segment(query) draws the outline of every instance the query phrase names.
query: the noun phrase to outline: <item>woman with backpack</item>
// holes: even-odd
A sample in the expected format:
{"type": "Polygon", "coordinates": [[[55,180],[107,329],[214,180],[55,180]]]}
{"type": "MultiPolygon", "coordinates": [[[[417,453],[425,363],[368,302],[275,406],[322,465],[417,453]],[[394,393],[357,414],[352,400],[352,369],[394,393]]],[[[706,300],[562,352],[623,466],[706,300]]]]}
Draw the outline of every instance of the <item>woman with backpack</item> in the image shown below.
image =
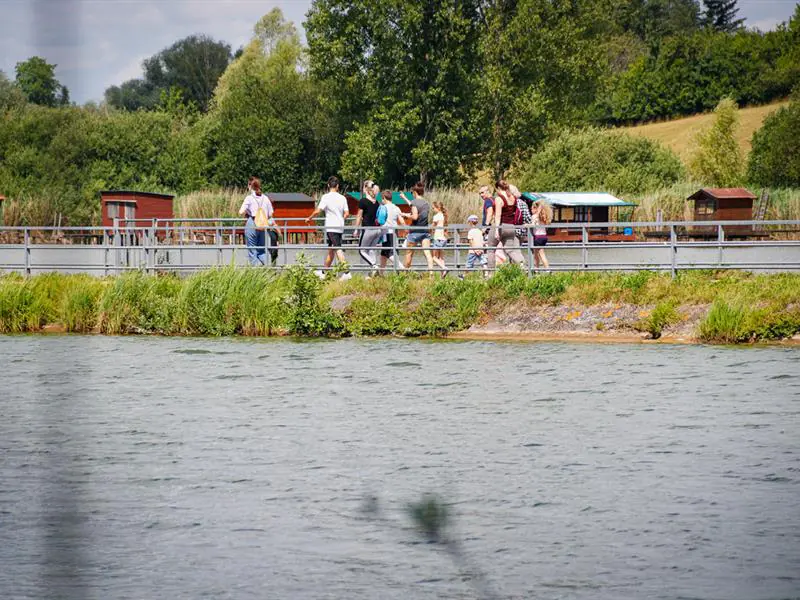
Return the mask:
{"type": "Polygon", "coordinates": [[[239,215],[246,216],[245,237],[248,250],[248,257],[251,266],[266,265],[267,234],[273,214],[273,206],[268,197],[262,193],[260,180],[255,177],[250,177],[248,184],[249,195],[244,199],[239,211],[239,215]]]}
{"type": "MultiPolygon", "coordinates": [[[[496,248],[498,244],[502,243],[504,251],[511,263],[525,265],[525,261],[520,249],[520,245],[515,226],[523,225],[523,217],[518,207],[517,199],[513,194],[508,183],[504,180],[499,180],[496,184],[496,192],[494,208],[494,220],[489,232],[488,246],[492,249],[496,248]]],[[[495,250],[490,250],[488,256],[489,269],[494,269],[496,265],[495,250]]]]}

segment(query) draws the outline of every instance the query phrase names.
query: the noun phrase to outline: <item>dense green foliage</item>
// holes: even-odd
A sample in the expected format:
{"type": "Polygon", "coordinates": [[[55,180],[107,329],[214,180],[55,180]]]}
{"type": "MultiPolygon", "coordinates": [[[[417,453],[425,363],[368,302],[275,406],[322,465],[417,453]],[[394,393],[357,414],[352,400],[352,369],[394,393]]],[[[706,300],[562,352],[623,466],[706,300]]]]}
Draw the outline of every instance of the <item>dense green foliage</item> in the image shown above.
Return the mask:
{"type": "Polygon", "coordinates": [[[522,188],[536,190],[583,191],[587,190],[616,192],[622,194],[637,193],[671,185],[684,177],[684,169],[679,159],[673,152],[646,138],[634,136],[622,132],[596,129],[563,132],[532,157],[528,163],[522,167],[520,180],[522,188]]]}
{"type": "Polygon", "coordinates": [[[464,329],[510,305],[516,311],[533,310],[538,306],[586,307],[631,305],[646,308],[640,321],[628,323],[627,328],[648,331],[655,338],[682,318],[682,308],[688,305],[713,304],[697,333],[705,341],[732,343],[785,338],[800,333],[800,315],[796,303],[800,293],[800,276],[789,274],[756,276],[739,272],[686,272],[675,278],[650,272],[624,273],[566,273],[529,277],[517,266],[505,267],[487,281],[481,276],[442,279],[403,274],[371,279],[355,278],[345,282],[330,278],[322,283],[308,266],[300,263],[279,274],[263,269],[212,268],[183,279],[173,276],[153,276],[134,272],[111,278],[47,274],[25,279],[17,275],[0,276],[0,334],[37,331],[49,324],[60,324],[68,331],[126,334],[203,335],[209,336],[286,334],[308,336],[384,335],[441,336],[464,329]]]}
{"type": "Polygon", "coordinates": [[[206,36],[191,35],[162,50],[155,55],[143,61],[144,77],[129,80],[117,86],[110,86],[105,93],[105,100],[113,107],[134,110],[141,108],[150,109],[156,107],[161,100],[162,94],[174,89],[179,91],[185,100],[193,103],[202,111],[207,110],[218,80],[229,64],[232,58],[230,44],[216,41],[206,36]]]}
{"type": "Polygon", "coordinates": [[[691,171],[696,180],[704,182],[715,187],[734,187],[740,184],[743,176],[744,168],[743,158],[735,135],[738,122],[737,106],[733,100],[726,98],[721,101],[715,110],[715,116],[712,125],[707,129],[698,133],[696,141],[696,148],[690,163],[691,171]]]}
{"type": "Polygon", "coordinates": [[[748,168],[748,179],[760,185],[773,186],[800,187],[800,89],[790,104],[767,117],[761,129],[754,134],[748,168]]]}
{"type": "Polygon", "coordinates": [[[35,56],[25,61],[17,63],[15,70],[16,74],[16,85],[30,103],[46,106],[65,106],[69,104],[69,90],[55,78],[55,69],[57,65],[48,63],[41,57],[35,56]]]}
{"type": "Polygon", "coordinates": [[[0,117],[0,192],[19,201],[32,198],[48,209],[43,219],[30,219],[38,222],[32,224],[53,224],[55,215],[61,213],[69,224],[98,222],[100,206],[97,192],[102,189],[139,188],[150,190],[169,189],[174,190],[191,189],[206,183],[201,174],[205,159],[191,129],[191,121],[169,112],[113,112],[73,107],[55,108],[30,105],[4,112],[0,117]]]}
{"type": "MultiPolygon", "coordinates": [[[[620,124],[693,114],[710,110],[724,97],[730,97],[740,104],[758,104],[786,96],[800,80],[797,63],[789,59],[796,52],[797,35],[793,30],[783,28],[767,33],[741,30],[731,34],[705,30],[664,38],[658,45],[634,57],[627,68],[610,76],[597,100],[595,118],[604,123],[620,124]]],[[[795,15],[791,27],[797,29],[800,25],[800,15],[795,15]]]]}

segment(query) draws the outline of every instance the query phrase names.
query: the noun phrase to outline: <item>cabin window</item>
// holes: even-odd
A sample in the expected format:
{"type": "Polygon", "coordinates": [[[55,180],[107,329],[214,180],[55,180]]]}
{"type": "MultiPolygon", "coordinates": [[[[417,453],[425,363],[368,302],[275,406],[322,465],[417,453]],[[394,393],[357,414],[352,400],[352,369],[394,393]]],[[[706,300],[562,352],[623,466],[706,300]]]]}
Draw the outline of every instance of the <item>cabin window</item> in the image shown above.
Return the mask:
{"type": "Polygon", "coordinates": [[[695,208],[695,216],[696,220],[712,220],[717,210],[716,200],[712,198],[704,198],[696,200],[695,208]]]}
{"type": "Polygon", "coordinates": [[[128,220],[132,220],[136,218],[136,209],[135,205],[131,204],[126,204],[125,207],[125,219],[128,220]]]}
{"type": "Polygon", "coordinates": [[[118,218],[119,218],[119,203],[107,203],[107,210],[108,218],[112,220],[118,218]]]}
{"type": "Polygon", "coordinates": [[[574,222],[588,222],[589,218],[589,207],[584,206],[574,207],[574,222]]]}

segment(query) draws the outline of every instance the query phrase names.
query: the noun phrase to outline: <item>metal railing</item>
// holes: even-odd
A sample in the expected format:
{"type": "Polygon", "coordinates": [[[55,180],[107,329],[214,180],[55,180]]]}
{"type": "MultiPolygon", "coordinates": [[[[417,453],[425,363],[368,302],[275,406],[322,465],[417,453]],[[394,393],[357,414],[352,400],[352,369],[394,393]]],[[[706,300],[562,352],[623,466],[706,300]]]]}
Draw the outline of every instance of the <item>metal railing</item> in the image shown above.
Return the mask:
{"type": "MultiPolygon", "coordinates": [[[[549,271],[638,270],[677,271],[692,269],[739,269],[759,271],[798,271],[800,267],[800,220],[752,221],[555,223],[548,226],[549,232],[576,233],[567,241],[553,241],[544,248],[550,260],[549,271]],[[613,232],[626,233],[625,240],[606,239],[613,232]]],[[[216,266],[247,264],[248,248],[244,240],[245,229],[242,219],[149,219],[145,226],[120,220],[112,227],[0,227],[0,271],[16,271],[27,275],[49,271],[84,272],[108,276],[130,270],[185,272],[216,266]]],[[[328,249],[324,242],[324,228],[319,225],[306,225],[304,219],[277,219],[276,229],[279,234],[278,255],[271,267],[282,268],[295,262],[301,253],[319,268],[328,249]]],[[[449,271],[466,272],[466,261],[470,248],[466,235],[470,225],[447,225],[448,242],[442,252],[449,271]]],[[[395,235],[391,246],[376,245],[359,248],[373,253],[377,261],[382,250],[389,253],[386,270],[401,271],[408,251],[402,239],[395,235]]],[[[349,268],[354,271],[372,271],[376,268],[351,255],[363,231],[386,228],[347,226],[341,247],[351,257],[349,268]]],[[[528,235],[519,248],[527,258],[525,268],[531,273],[535,272],[533,236],[528,235]]],[[[421,247],[412,249],[411,271],[428,271],[421,247]]],[[[429,227],[401,226],[397,232],[432,231],[429,227]]],[[[496,249],[484,246],[482,250],[490,252],[496,249]]]]}

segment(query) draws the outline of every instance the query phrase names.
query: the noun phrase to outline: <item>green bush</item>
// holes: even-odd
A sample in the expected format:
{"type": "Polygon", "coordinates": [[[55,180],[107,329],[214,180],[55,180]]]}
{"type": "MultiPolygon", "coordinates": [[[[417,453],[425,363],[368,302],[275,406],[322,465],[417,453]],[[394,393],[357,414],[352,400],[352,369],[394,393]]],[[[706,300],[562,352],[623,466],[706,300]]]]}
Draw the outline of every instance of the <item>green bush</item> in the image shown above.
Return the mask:
{"type": "Polygon", "coordinates": [[[658,304],[652,311],[649,316],[642,320],[637,327],[640,331],[645,331],[654,339],[660,338],[665,328],[679,321],[680,317],[673,302],[669,301],[658,304]]]}
{"type": "Polygon", "coordinates": [[[333,312],[329,306],[324,306],[320,297],[323,284],[309,266],[306,259],[301,255],[296,263],[289,267],[285,275],[288,293],[284,301],[287,309],[288,330],[294,335],[307,336],[325,336],[339,333],[343,328],[340,318],[333,312]]]}
{"type": "Polygon", "coordinates": [[[532,157],[522,170],[521,185],[524,189],[542,191],[606,191],[622,194],[639,193],[671,185],[684,178],[685,170],[679,158],[670,150],[647,138],[634,136],[619,131],[591,129],[563,132],[532,157]]]}
{"type": "Polygon", "coordinates": [[[753,135],[748,167],[748,178],[751,182],[765,186],[800,187],[800,89],[787,107],[783,107],[766,118],[761,128],[753,135]]]}

